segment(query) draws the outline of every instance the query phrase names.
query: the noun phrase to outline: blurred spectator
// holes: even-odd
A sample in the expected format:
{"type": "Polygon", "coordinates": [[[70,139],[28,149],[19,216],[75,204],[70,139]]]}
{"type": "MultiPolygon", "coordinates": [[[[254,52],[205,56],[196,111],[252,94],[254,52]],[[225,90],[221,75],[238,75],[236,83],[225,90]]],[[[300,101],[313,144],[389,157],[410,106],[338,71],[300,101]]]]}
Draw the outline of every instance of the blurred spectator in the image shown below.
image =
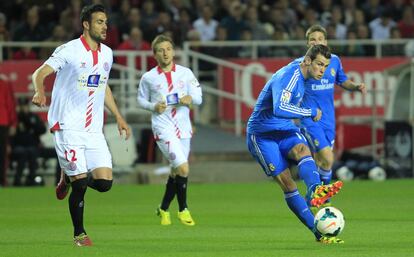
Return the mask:
{"type": "Polygon", "coordinates": [[[332,0],[320,0],[318,4],[318,8],[317,10],[319,14],[319,19],[321,23],[321,25],[326,26],[331,22],[331,18],[332,12],[331,14],[332,8],[332,0]]]}
{"type": "MultiPolygon", "coordinates": [[[[403,48],[401,44],[396,44],[388,43],[382,47],[383,55],[386,56],[403,56],[404,54],[404,46],[403,48]]],[[[400,30],[396,27],[395,27],[391,29],[391,32],[390,39],[401,39],[401,35],[400,30]]]]}
{"type": "Polygon", "coordinates": [[[342,48],[339,52],[346,56],[350,56],[351,57],[356,56],[356,57],[365,55],[365,52],[363,47],[361,44],[355,43],[355,39],[357,39],[357,35],[356,31],[352,30],[348,30],[347,33],[347,38],[348,42],[346,45],[342,46],[342,48]]]}
{"type": "Polygon", "coordinates": [[[144,37],[143,37],[146,41],[151,42],[153,39],[153,33],[151,32],[156,26],[156,24],[158,20],[158,16],[159,14],[155,10],[154,2],[151,0],[145,0],[142,5],[141,12],[141,21],[143,32],[144,37]]]}
{"type": "Polygon", "coordinates": [[[210,5],[206,5],[202,7],[202,12],[201,17],[194,21],[193,26],[199,33],[201,37],[201,41],[210,41],[215,39],[216,35],[216,29],[218,25],[219,24],[217,20],[213,19],[213,11],[211,6],[210,5]]]}
{"type": "Polygon", "coordinates": [[[360,9],[355,9],[354,12],[354,18],[352,24],[351,24],[347,27],[352,30],[356,31],[358,26],[361,25],[366,25],[365,19],[365,15],[363,11],[360,9]]]}
{"type": "Polygon", "coordinates": [[[414,36],[414,18],[413,7],[406,7],[403,12],[401,21],[399,21],[398,25],[397,25],[400,32],[402,38],[413,38],[414,36]]]}
{"type": "MultiPolygon", "coordinates": [[[[237,53],[239,58],[252,58],[253,54],[253,51],[252,46],[241,46],[240,48],[239,46],[237,53]]],[[[241,40],[244,41],[250,41],[253,39],[253,35],[251,30],[250,29],[246,27],[242,32],[241,35],[241,40]]]]}
{"type": "Polygon", "coordinates": [[[276,28],[282,28],[285,32],[289,32],[289,26],[285,26],[282,15],[282,10],[272,7],[267,14],[268,15],[267,19],[268,23],[266,24],[270,24],[272,26],[273,30],[271,34],[269,35],[273,35],[275,27],[276,28]]]}
{"type": "MultiPolygon", "coordinates": [[[[158,15],[157,21],[156,21],[155,25],[150,32],[150,37],[151,39],[155,38],[158,34],[164,34],[168,31],[172,33],[175,31],[175,24],[171,21],[171,17],[169,13],[165,11],[160,11],[158,15]]],[[[170,38],[173,38],[174,40],[174,35],[170,38]]]]}
{"type": "MultiPolygon", "coordinates": [[[[10,41],[10,34],[7,28],[7,18],[5,14],[1,12],[0,13],[0,42],[10,41]]],[[[3,58],[7,59],[12,54],[10,48],[3,47],[3,58]]]]}
{"type": "Polygon", "coordinates": [[[399,21],[401,20],[403,16],[403,12],[408,6],[405,4],[406,0],[392,0],[390,1],[386,1],[387,3],[385,7],[385,9],[389,10],[389,11],[391,14],[392,19],[395,21],[399,21]]]}
{"type": "Polygon", "coordinates": [[[40,41],[44,40],[47,36],[46,30],[43,25],[39,24],[39,10],[38,6],[33,6],[27,10],[25,20],[20,23],[20,24],[16,26],[15,30],[13,32],[13,41],[40,41]]]}
{"type": "Polygon", "coordinates": [[[258,17],[258,12],[256,7],[250,6],[252,7],[248,7],[245,13],[246,21],[247,25],[250,30],[252,34],[252,40],[268,40],[270,37],[265,28],[264,24],[260,22],[259,18],[258,17]]]}
{"type": "Polygon", "coordinates": [[[183,43],[183,42],[187,40],[187,35],[189,31],[193,30],[193,28],[190,10],[187,8],[182,8],[178,11],[180,12],[179,19],[175,24],[174,29],[174,41],[176,45],[180,48],[182,47],[183,43]]]}
{"type": "Polygon", "coordinates": [[[18,123],[16,128],[16,132],[12,140],[12,158],[17,161],[17,166],[13,184],[15,186],[22,186],[22,178],[24,169],[28,164],[29,172],[25,181],[25,185],[31,186],[36,184],[34,180],[38,167],[37,159],[38,159],[41,146],[40,141],[40,136],[46,132],[46,126],[38,115],[30,111],[29,100],[26,98],[21,98],[18,100],[19,104],[17,109],[18,111],[18,123]]]}
{"type": "Polygon", "coordinates": [[[131,30],[131,28],[136,27],[141,28],[141,17],[140,10],[137,8],[131,8],[129,12],[127,18],[120,24],[119,28],[119,32],[121,36],[121,41],[123,41],[127,39],[129,34],[131,30]]]}
{"type": "Polygon", "coordinates": [[[230,10],[230,15],[222,19],[220,25],[226,28],[228,40],[240,40],[242,32],[247,26],[246,22],[243,18],[243,7],[239,1],[235,1],[231,3],[230,10]]]}
{"type": "Polygon", "coordinates": [[[354,22],[354,13],[357,8],[356,1],[357,0],[341,0],[341,6],[343,10],[344,25],[348,26],[354,22]]]}
{"type": "MultiPolygon", "coordinates": [[[[277,45],[279,46],[272,46],[270,50],[269,51],[269,55],[273,57],[287,57],[291,56],[291,55],[289,47],[285,46],[277,45]]],[[[282,41],[287,39],[287,34],[282,27],[276,27],[273,34],[271,39],[275,41],[282,41]]]]}
{"type": "Polygon", "coordinates": [[[0,186],[7,186],[7,169],[8,163],[9,141],[9,136],[14,134],[17,123],[17,119],[15,103],[12,87],[9,83],[5,81],[0,77],[0,186]]]}
{"type": "Polygon", "coordinates": [[[385,39],[389,39],[390,37],[390,32],[392,28],[396,26],[396,23],[391,19],[391,15],[389,11],[385,10],[381,15],[380,17],[373,20],[369,23],[369,27],[371,31],[371,38],[377,40],[385,39]]]}
{"type": "MultiPolygon", "coordinates": [[[[133,27],[130,32],[128,39],[121,43],[117,49],[118,50],[122,50],[143,51],[151,51],[151,47],[149,43],[143,39],[141,30],[137,27],[133,27]]],[[[151,68],[156,66],[156,63],[154,58],[153,58],[151,54],[147,59],[147,70],[151,69],[151,68]]],[[[120,56],[116,58],[116,62],[119,64],[123,65],[127,65],[127,58],[124,56],[120,56]]],[[[137,70],[141,70],[142,68],[141,62],[141,58],[142,57],[138,56],[135,59],[135,67],[137,70]]]]}
{"type": "Polygon", "coordinates": [[[171,17],[174,22],[178,22],[180,19],[181,11],[179,11],[183,8],[188,8],[188,6],[184,5],[182,1],[183,0],[164,0],[165,9],[170,13],[171,17]]]}
{"type": "Polygon", "coordinates": [[[298,22],[298,20],[296,14],[294,10],[290,8],[288,0],[278,0],[274,3],[273,7],[280,10],[282,14],[282,16],[284,27],[291,27],[295,26],[298,22]]]}
{"type": "Polygon", "coordinates": [[[312,8],[308,8],[305,10],[304,17],[300,22],[301,26],[305,27],[309,27],[311,26],[319,23],[318,19],[318,15],[316,11],[312,8]]]}
{"type": "Polygon", "coordinates": [[[332,9],[332,13],[331,20],[330,24],[334,26],[335,28],[335,39],[339,39],[342,40],[346,38],[347,28],[347,26],[342,23],[343,18],[342,15],[342,11],[340,7],[338,6],[334,6],[332,9]]]}
{"type": "Polygon", "coordinates": [[[119,5],[118,9],[109,16],[109,22],[113,24],[119,28],[120,27],[124,24],[125,17],[127,17],[129,16],[129,12],[131,8],[131,5],[129,0],[122,0],[120,4],[119,5]]]}
{"type": "MultiPolygon", "coordinates": [[[[370,37],[370,33],[368,27],[365,25],[360,25],[356,28],[357,38],[360,39],[369,39],[370,37]]],[[[364,51],[366,56],[375,56],[375,46],[371,45],[363,45],[364,51]]]]}
{"type": "Polygon", "coordinates": [[[380,5],[380,0],[369,0],[362,4],[362,9],[365,15],[367,21],[369,22],[381,16],[382,13],[384,13],[384,6],[380,5]]]}

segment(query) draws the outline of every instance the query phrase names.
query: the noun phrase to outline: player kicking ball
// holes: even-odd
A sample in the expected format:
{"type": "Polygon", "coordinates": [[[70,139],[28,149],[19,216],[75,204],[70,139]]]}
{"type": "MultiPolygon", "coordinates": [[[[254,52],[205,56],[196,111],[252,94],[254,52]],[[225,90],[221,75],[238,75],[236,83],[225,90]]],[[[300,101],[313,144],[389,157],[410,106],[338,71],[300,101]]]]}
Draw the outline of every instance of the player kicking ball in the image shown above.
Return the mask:
{"type": "Polygon", "coordinates": [[[286,203],[291,210],[299,219],[314,235],[317,241],[325,244],[344,243],[342,239],[324,237],[315,229],[314,216],[310,210],[306,201],[300,194],[288,168],[288,159],[297,160],[299,175],[304,181],[307,186],[307,199],[310,205],[319,206],[339,192],[343,183],[339,181],[333,184],[323,185],[320,180],[316,165],[312,157],[305,138],[300,132],[299,128],[294,124],[293,119],[308,117],[312,118],[315,123],[321,119],[322,113],[319,108],[303,108],[299,106],[305,91],[305,81],[311,78],[321,79],[330,62],[331,54],[330,49],[323,45],[316,45],[309,48],[302,62],[293,62],[277,71],[266,84],[260,94],[247,124],[247,145],[250,153],[259,163],[267,176],[271,176],[282,189],[286,203]]]}

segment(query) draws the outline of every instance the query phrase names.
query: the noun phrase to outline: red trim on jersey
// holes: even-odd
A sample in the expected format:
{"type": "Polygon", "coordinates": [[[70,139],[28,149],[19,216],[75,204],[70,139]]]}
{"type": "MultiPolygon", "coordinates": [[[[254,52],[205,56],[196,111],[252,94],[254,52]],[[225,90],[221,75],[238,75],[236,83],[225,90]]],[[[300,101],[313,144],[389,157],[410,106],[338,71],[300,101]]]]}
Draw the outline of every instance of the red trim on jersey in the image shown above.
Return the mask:
{"type": "Polygon", "coordinates": [[[57,123],[56,121],[55,125],[50,128],[51,133],[52,132],[57,131],[61,129],[58,121],[57,123]]]}
{"type": "Polygon", "coordinates": [[[93,66],[95,66],[98,62],[98,50],[100,53],[101,47],[100,43],[99,42],[97,50],[92,50],[86,40],[83,36],[82,34],[80,37],[80,39],[81,41],[87,51],[92,51],[93,62],[93,66]]]}
{"type": "MultiPolygon", "coordinates": [[[[160,66],[158,64],[157,68],[156,66],[158,74],[160,74],[164,72],[160,66]]],[[[176,67],[175,63],[173,63],[171,71],[175,71],[174,72],[176,71],[176,67]]]]}

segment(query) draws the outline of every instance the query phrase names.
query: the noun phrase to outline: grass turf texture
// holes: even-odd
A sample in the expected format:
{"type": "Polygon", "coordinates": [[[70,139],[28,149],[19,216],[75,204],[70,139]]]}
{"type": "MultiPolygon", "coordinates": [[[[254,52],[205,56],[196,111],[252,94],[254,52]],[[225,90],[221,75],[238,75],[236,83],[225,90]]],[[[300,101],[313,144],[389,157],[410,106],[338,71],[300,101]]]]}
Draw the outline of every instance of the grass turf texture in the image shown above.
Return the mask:
{"type": "MultiPolygon", "coordinates": [[[[95,246],[87,248],[76,248],[72,242],[72,229],[66,199],[62,201],[55,200],[54,189],[50,187],[40,188],[10,188],[0,189],[0,256],[24,257],[29,256],[168,256],[281,256],[285,257],[324,256],[347,257],[414,256],[413,246],[414,216],[414,179],[381,182],[359,181],[345,183],[343,190],[333,199],[333,205],[343,211],[346,221],[345,229],[341,236],[346,242],[342,245],[322,245],[314,242],[313,236],[291,213],[284,202],[282,193],[275,183],[268,182],[249,184],[190,184],[190,209],[197,224],[195,227],[187,227],[179,223],[176,217],[177,206],[176,200],[172,203],[171,210],[173,224],[168,227],[159,226],[159,218],[154,215],[165,186],[160,185],[141,186],[135,185],[115,185],[110,192],[101,194],[89,189],[86,197],[85,218],[86,229],[95,246]]],[[[302,184],[300,190],[304,191],[302,184]]]]}

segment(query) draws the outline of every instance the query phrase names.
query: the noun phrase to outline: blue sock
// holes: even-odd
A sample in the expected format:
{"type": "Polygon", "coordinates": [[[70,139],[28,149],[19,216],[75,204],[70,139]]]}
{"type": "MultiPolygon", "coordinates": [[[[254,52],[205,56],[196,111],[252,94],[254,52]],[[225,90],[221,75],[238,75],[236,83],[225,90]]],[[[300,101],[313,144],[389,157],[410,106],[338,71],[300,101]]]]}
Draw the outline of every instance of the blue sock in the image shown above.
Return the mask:
{"type": "Polygon", "coordinates": [[[314,230],[314,217],[312,213],[308,207],[305,201],[298,191],[297,188],[295,191],[289,192],[285,192],[284,194],[285,200],[288,206],[295,214],[305,226],[313,232],[314,230]]]}
{"type": "Polygon", "coordinates": [[[324,185],[327,185],[331,183],[332,175],[332,170],[325,170],[319,167],[319,170],[318,171],[320,175],[320,179],[322,183],[323,182],[324,185]]]}
{"type": "Polygon", "coordinates": [[[315,163],[315,162],[311,156],[306,156],[302,158],[301,158],[298,163],[298,171],[300,178],[305,181],[303,182],[306,184],[307,190],[307,197],[312,193],[317,185],[321,184],[321,182],[316,164],[315,163]]]}

